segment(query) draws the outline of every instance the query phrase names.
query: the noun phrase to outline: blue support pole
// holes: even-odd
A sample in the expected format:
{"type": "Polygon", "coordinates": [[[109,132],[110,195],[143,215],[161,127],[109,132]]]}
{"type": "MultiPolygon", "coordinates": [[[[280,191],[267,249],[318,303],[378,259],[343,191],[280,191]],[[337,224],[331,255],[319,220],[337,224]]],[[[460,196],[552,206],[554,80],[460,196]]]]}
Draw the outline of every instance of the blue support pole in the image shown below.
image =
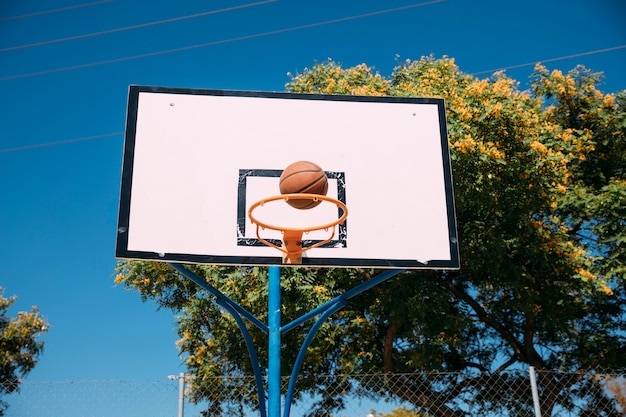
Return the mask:
{"type": "Polygon", "coordinates": [[[281,332],[280,325],[281,317],[280,310],[281,306],[280,295],[280,267],[276,266],[270,266],[268,274],[268,325],[269,329],[268,372],[268,417],[280,417],[281,405],[280,369],[281,347],[281,332]]]}

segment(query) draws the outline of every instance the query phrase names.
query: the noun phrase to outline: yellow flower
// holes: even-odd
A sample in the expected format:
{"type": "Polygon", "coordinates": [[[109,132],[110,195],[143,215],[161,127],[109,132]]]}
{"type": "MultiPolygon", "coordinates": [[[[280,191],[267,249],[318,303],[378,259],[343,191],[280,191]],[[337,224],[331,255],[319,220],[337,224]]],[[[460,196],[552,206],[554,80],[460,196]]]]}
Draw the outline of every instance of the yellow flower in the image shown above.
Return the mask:
{"type": "Polygon", "coordinates": [[[551,72],[551,77],[555,79],[556,80],[561,80],[564,78],[563,73],[559,70],[553,70],[552,74],[551,72]]]}
{"type": "Polygon", "coordinates": [[[493,106],[493,111],[495,115],[496,116],[500,116],[500,115],[502,111],[502,104],[500,101],[493,106]]]}
{"type": "Polygon", "coordinates": [[[594,280],[598,277],[589,271],[583,268],[578,268],[575,272],[586,280],[594,280]]]}
{"type": "Polygon", "coordinates": [[[612,107],[615,101],[615,96],[612,94],[606,94],[603,99],[603,104],[607,107],[612,107]]]}
{"type": "Polygon", "coordinates": [[[494,92],[494,93],[503,95],[510,96],[512,92],[510,83],[508,79],[499,79],[494,83],[492,88],[494,92]]]}
{"type": "Polygon", "coordinates": [[[327,288],[323,286],[319,285],[317,285],[313,287],[313,292],[317,294],[324,294],[328,292],[327,288]]]}
{"type": "Polygon", "coordinates": [[[470,94],[477,95],[483,94],[488,88],[489,86],[488,80],[484,79],[485,80],[480,80],[475,82],[471,85],[468,87],[468,91],[470,94]]]}
{"type": "Polygon", "coordinates": [[[540,141],[534,140],[530,145],[531,149],[532,149],[542,154],[547,154],[548,152],[548,150],[546,146],[539,142],[540,141]]]}
{"type": "Polygon", "coordinates": [[[609,295],[613,295],[613,290],[604,283],[602,283],[602,289],[605,294],[609,295]]]}
{"type": "Polygon", "coordinates": [[[463,140],[459,141],[458,141],[453,145],[455,149],[457,149],[459,152],[466,153],[473,151],[476,147],[477,144],[475,140],[468,134],[466,134],[463,140]]]}

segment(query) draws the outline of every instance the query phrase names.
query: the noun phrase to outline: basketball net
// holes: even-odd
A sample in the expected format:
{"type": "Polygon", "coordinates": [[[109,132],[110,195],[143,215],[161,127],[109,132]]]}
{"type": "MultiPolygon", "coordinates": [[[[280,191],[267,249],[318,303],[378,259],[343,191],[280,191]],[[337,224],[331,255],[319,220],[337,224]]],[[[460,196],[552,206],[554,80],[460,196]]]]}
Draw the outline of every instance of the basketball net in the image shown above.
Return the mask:
{"type": "Polygon", "coordinates": [[[340,224],[344,222],[348,214],[347,205],[336,199],[322,195],[316,194],[297,193],[295,194],[284,194],[263,199],[253,204],[248,211],[248,216],[253,224],[256,225],[256,234],[258,239],[266,245],[282,252],[282,263],[295,265],[302,264],[303,253],[311,249],[319,247],[331,241],[334,237],[336,233],[336,227],[340,224]],[[343,212],[338,218],[328,223],[310,227],[287,227],[269,224],[261,221],[254,217],[253,212],[258,207],[263,206],[267,203],[281,201],[288,202],[289,199],[306,200],[310,200],[313,202],[324,201],[335,204],[343,212]],[[322,230],[331,234],[328,237],[308,246],[304,246],[302,236],[306,233],[322,230]],[[282,233],[282,246],[279,246],[263,238],[260,234],[261,231],[266,229],[278,231],[282,233]]]}

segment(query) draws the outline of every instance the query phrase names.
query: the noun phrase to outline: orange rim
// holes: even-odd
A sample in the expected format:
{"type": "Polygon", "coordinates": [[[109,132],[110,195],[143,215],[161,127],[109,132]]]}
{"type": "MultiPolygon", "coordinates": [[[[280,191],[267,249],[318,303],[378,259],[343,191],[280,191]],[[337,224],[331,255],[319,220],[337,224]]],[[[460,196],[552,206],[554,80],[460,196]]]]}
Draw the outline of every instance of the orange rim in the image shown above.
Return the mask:
{"type": "Polygon", "coordinates": [[[295,194],[286,194],[269,197],[258,201],[249,208],[248,213],[251,222],[264,229],[268,229],[285,232],[301,232],[306,233],[318,230],[326,230],[332,228],[341,223],[347,218],[348,212],[346,205],[340,201],[336,199],[322,195],[301,193],[297,193],[295,194]],[[265,205],[266,203],[280,200],[287,201],[291,198],[296,199],[310,199],[314,201],[318,201],[320,200],[330,202],[334,204],[343,211],[343,214],[337,219],[331,222],[317,226],[306,228],[295,228],[278,226],[262,222],[255,218],[252,213],[256,208],[265,205]]]}

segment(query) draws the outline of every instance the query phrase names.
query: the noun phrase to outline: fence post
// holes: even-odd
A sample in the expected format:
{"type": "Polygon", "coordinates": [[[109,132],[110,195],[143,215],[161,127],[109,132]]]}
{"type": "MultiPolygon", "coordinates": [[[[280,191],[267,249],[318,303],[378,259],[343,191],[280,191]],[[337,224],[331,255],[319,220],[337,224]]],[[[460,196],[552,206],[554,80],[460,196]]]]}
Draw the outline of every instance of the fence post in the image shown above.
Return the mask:
{"type": "Polygon", "coordinates": [[[179,375],[179,393],[178,402],[179,400],[178,407],[178,417],[184,417],[184,401],[185,379],[185,373],[181,372],[179,375]]]}
{"type": "Polygon", "coordinates": [[[178,391],[178,417],[184,417],[184,398],[185,382],[186,374],[182,371],[178,376],[174,375],[168,375],[168,380],[178,380],[179,385],[178,386],[179,390],[178,391]]]}
{"type": "Polygon", "coordinates": [[[531,388],[535,413],[535,417],[541,417],[541,412],[538,392],[536,379],[536,375],[534,367],[530,365],[529,370],[531,388]]]}

